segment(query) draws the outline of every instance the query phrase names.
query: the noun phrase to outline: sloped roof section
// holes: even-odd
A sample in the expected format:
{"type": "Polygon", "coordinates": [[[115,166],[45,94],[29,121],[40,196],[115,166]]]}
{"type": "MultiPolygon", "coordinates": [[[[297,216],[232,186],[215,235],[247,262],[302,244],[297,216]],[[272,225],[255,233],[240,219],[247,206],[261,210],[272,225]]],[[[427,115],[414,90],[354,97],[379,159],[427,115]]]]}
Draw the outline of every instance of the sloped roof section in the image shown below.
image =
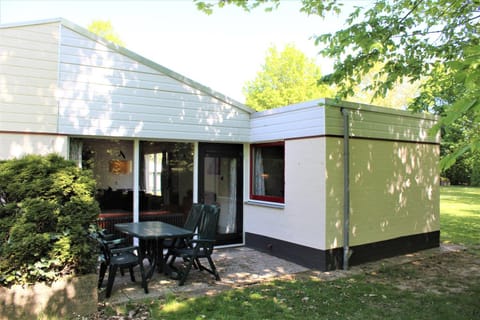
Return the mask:
{"type": "Polygon", "coordinates": [[[57,20],[64,26],[90,39],[101,43],[118,52],[158,71],[176,80],[181,82],[224,102],[231,104],[247,112],[252,113],[256,111],[239,102],[227,96],[197,82],[161,65],[138,54],[124,47],[120,46],[105,39],[63,18],[58,18],[57,20]]]}
{"type": "Polygon", "coordinates": [[[0,28],[11,28],[30,25],[37,25],[53,23],[58,23],[94,41],[99,42],[111,49],[115,51],[154,69],[172,78],[196,89],[217,99],[239,108],[248,113],[253,113],[256,111],[249,107],[227,96],[178,73],[138,54],[124,47],[120,46],[105,39],[70,21],[64,18],[56,18],[27,22],[13,23],[0,25],[0,28]]]}
{"type": "Polygon", "coordinates": [[[9,96],[2,108],[6,110],[21,110],[11,114],[8,119],[14,118],[12,129],[14,131],[21,127],[30,132],[51,133],[79,136],[92,136],[222,142],[247,142],[250,135],[250,118],[254,111],[247,106],[125,48],[110,42],[63,18],[20,23],[0,26],[1,34],[10,40],[9,44],[0,43],[0,50],[5,49],[7,54],[1,65],[9,69],[9,96]],[[18,79],[18,68],[23,70],[25,78],[18,79]],[[48,110],[37,116],[40,110],[39,106],[48,110]],[[31,81],[24,81],[29,75],[33,75],[31,81]],[[25,86],[27,82],[32,82],[32,86],[25,86]],[[45,121],[45,113],[50,119],[45,121]]]}

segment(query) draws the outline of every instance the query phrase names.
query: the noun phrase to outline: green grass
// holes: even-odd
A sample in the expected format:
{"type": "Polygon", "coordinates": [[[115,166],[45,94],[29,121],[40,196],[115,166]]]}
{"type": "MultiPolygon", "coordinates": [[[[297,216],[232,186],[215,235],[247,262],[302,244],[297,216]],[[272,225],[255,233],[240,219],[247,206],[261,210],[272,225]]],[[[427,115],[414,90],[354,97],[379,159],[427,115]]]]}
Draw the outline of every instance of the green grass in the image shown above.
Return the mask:
{"type": "Polygon", "coordinates": [[[478,297],[480,293],[480,284],[473,285],[462,293],[438,294],[425,292],[403,291],[394,286],[382,283],[372,282],[371,276],[357,276],[348,278],[325,282],[315,280],[275,281],[270,283],[241,290],[232,290],[214,297],[205,297],[189,299],[176,299],[168,302],[155,304],[151,306],[152,319],[336,319],[470,319],[480,317],[480,309],[478,305],[478,297]]]}
{"type": "MultiPolygon", "coordinates": [[[[172,295],[160,300],[150,300],[143,303],[149,308],[152,319],[323,319],[480,319],[480,274],[478,266],[480,259],[480,250],[468,250],[461,252],[438,255],[422,260],[400,265],[384,266],[378,270],[358,275],[330,281],[322,281],[305,275],[290,281],[275,281],[242,289],[230,290],[214,296],[205,296],[193,298],[172,295]],[[466,273],[459,272],[461,267],[465,266],[478,268],[466,273]]],[[[447,243],[456,243],[478,248],[480,228],[480,188],[450,187],[441,187],[441,241],[447,243]]],[[[122,314],[128,314],[129,306],[123,306],[122,314]]]]}
{"type": "Polygon", "coordinates": [[[441,241],[444,243],[451,243],[467,245],[468,246],[480,244],[480,188],[464,187],[451,186],[449,187],[441,187],[440,216],[441,241]]]}

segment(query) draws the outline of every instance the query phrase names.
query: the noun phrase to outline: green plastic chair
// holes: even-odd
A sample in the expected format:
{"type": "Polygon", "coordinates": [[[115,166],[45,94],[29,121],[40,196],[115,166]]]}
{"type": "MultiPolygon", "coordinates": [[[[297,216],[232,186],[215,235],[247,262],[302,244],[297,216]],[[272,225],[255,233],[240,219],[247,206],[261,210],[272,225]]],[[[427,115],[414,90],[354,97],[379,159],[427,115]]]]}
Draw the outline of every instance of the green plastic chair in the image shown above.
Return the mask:
{"type": "MultiPolygon", "coordinates": [[[[197,229],[200,223],[204,209],[204,205],[202,204],[194,203],[191,208],[188,215],[186,220],[182,228],[192,231],[193,234],[197,229]]],[[[168,250],[167,251],[164,257],[165,264],[166,263],[172,254],[172,250],[176,248],[184,248],[188,246],[188,242],[192,237],[187,238],[165,239],[163,242],[163,248],[168,250]]]]}
{"type": "Polygon", "coordinates": [[[142,281],[142,286],[144,289],[145,293],[148,293],[148,288],[145,271],[143,265],[143,263],[138,255],[137,255],[139,248],[135,246],[121,247],[115,247],[116,243],[110,240],[106,240],[101,236],[97,236],[96,239],[99,245],[102,254],[101,256],[98,285],[99,289],[102,285],[107,270],[108,268],[108,277],[106,291],[106,298],[110,298],[117,270],[129,269],[131,281],[135,282],[135,280],[133,268],[138,265],[140,266],[142,281]]]}
{"type": "Polygon", "coordinates": [[[216,281],[220,281],[220,277],[215,265],[211,256],[214,250],[215,238],[217,230],[220,211],[220,207],[213,205],[205,205],[203,214],[198,229],[198,233],[195,234],[193,238],[187,241],[188,247],[182,248],[175,248],[171,250],[172,258],[168,266],[173,270],[177,271],[180,286],[184,285],[192,266],[196,265],[200,271],[206,271],[214,276],[216,281]],[[184,261],[184,268],[177,268],[174,264],[176,258],[182,258],[184,261]],[[209,264],[209,268],[208,268],[201,264],[200,259],[206,259],[209,264]]]}

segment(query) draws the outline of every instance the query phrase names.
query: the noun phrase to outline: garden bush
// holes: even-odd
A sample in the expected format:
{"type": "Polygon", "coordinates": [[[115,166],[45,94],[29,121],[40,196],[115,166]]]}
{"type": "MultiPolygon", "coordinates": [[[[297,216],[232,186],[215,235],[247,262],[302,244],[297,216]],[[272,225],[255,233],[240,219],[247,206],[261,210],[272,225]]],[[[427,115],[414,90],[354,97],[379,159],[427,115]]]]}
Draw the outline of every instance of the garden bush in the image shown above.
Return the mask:
{"type": "Polygon", "coordinates": [[[94,230],[100,209],[94,197],[95,181],[90,171],[80,169],[72,162],[54,154],[46,156],[29,155],[22,158],[0,162],[0,285],[27,284],[38,282],[51,282],[63,276],[87,274],[95,271],[96,264],[95,243],[88,235],[94,230]]]}

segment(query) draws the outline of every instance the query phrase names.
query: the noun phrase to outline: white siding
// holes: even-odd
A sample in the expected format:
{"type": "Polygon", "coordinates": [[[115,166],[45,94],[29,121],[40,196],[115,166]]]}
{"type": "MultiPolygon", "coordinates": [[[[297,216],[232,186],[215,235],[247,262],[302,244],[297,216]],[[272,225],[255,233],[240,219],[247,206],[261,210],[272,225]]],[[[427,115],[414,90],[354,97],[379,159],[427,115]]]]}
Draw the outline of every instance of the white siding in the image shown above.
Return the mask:
{"type": "Polygon", "coordinates": [[[204,141],[244,142],[248,141],[250,116],[248,112],[212,96],[157,70],[152,62],[143,63],[108,47],[102,43],[91,40],[63,26],[61,39],[60,76],[61,99],[59,129],[61,133],[76,135],[130,137],[204,141]]]}
{"type": "Polygon", "coordinates": [[[65,136],[40,134],[18,133],[2,133],[0,136],[0,144],[3,148],[0,148],[0,159],[4,160],[9,159],[18,158],[28,154],[46,155],[52,153],[56,153],[66,158],[68,154],[67,152],[68,148],[68,138],[65,136]]]}
{"type": "Polygon", "coordinates": [[[318,106],[321,102],[323,105],[323,100],[317,100],[264,111],[253,114],[251,118],[251,142],[255,143],[258,142],[317,136],[325,134],[325,121],[324,108],[318,106]]]}
{"type": "Polygon", "coordinates": [[[57,113],[58,109],[55,95],[58,75],[58,23],[48,23],[50,24],[23,26],[5,27],[0,28],[0,131],[49,132],[55,132],[57,128],[57,113]]]}
{"type": "Polygon", "coordinates": [[[320,136],[344,136],[342,108],[350,110],[350,136],[359,137],[390,140],[428,142],[439,143],[439,135],[430,130],[436,122],[435,118],[430,115],[415,114],[405,111],[346,102],[336,102],[330,99],[321,99],[255,113],[251,116],[251,143],[298,138],[320,136]]]}

